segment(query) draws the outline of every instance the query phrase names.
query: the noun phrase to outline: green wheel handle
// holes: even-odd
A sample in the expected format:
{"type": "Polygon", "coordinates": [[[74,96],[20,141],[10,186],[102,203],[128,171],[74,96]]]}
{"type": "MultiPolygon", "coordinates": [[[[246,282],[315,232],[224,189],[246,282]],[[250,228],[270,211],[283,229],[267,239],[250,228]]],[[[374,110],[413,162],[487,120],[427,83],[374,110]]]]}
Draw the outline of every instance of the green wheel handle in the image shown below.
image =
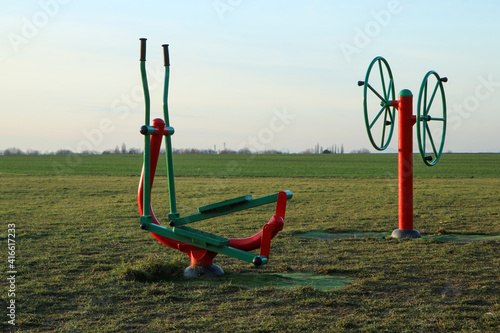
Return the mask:
{"type": "MultiPolygon", "coordinates": [[[[365,124],[370,141],[374,148],[381,151],[386,149],[389,144],[393,134],[395,119],[395,108],[391,106],[391,101],[395,100],[395,88],[392,73],[387,61],[382,57],[378,56],[369,65],[364,81],[359,81],[358,86],[364,86],[364,99],[363,103],[365,124]],[[368,106],[368,99],[373,97],[375,95],[375,101],[380,101],[379,106],[372,107],[370,112],[368,106]],[[369,81],[372,70],[374,70],[373,78],[374,82],[369,81]]],[[[375,102],[370,104],[375,105],[375,102]]]]}
{"type": "Polygon", "coordinates": [[[420,154],[425,164],[429,166],[435,165],[441,156],[445,140],[447,118],[445,94],[443,86],[443,82],[448,82],[446,77],[441,77],[434,71],[429,71],[425,76],[421,85],[418,100],[416,126],[417,124],[417,138],[420,154]],[[438,107],[440,103],[442,108],[438,107]]]}

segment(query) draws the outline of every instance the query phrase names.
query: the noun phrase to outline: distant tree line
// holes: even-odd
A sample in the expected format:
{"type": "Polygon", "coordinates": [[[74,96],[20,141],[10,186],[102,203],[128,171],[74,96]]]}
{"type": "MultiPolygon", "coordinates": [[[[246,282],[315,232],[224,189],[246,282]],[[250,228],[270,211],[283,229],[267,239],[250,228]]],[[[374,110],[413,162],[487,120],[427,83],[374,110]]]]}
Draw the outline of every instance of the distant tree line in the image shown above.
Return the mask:
{"type": "MultiPolygon", "coordinates": [[[[120,148],[117,146],[113,149],[103,151],[102,154],[142,154],[143,150],[135,148],[133,148],[127,149],[127,148],[124,142],[120,148]]],[[[92,152],[92,154],[100,154],[97,152],[92,152]]]]}
{"type": "Polygon", "coordinates": [[[4,156],[13,155],[77,155],[75,154],[84,155],[89,155],[112,154],[142,154],[143,150],[134,148],[127,149],[124,143],[120,149],[117,145],[114,149],[105,150],[101,152],[94,150],[86,150],[79,153],[73,151],[68,149],[60,149],[56,151],[48,151],[43,153],[38,150],[29,149],[25,151],[14,147],[5,149],[4,151],[0,150],[0,155],[6,155],[4,156]]]}
{"type": "MultiPolygon", "coordinates": [[[[38,150],[29,149],[25,151],[14,147],[3,150],[0,150],[0,155],[72,155],[78,154],[81,155],[92,155],[127,154],[143,154],[143,149],[130,148],[128,150],[124,142],[121,147],[117,146],[113,149],[105,150],[101,152],[93,150],[86,150],[79,153],[66,149],[60,149],[54,152],[42,152],[38,150]]],[[[218,151],[214,149],[180,148],[182,149],[173,149],[173,154],[287,154],[287,152],[272,149],[254,152],[247,148],[243,148],[238,150],[234,150],[226,148],[218,151]]],[[[335,144],[325,148],[317,143],[314,148],[307,149],[299,154],[344,154],[344,145],[342,144],[339,146],[335,144]]],[[[370,153],[369,149],[363,148],[358,150],[353,150],[349,153],[363,154],[361,153],[370,153]]],[[[160,153],[166,153],[163,149],[160,153]]]]}
{"type": "Polygon", "coordinates": [[[367,154],[371,152],[366,148],[362,148],[358,150],[353,150],[349,153],[354,154],[367,154]]]}
{"type": "Polygon", "coordinates": [[[317,143],[314,148],[311,148],[304,151],[303,154],[344,154],[344,147],[342,143],[339,147],[337,144],[336,144],[329,146],[331,147],[326,147],[325,149],[318,143],[317,143]]]}

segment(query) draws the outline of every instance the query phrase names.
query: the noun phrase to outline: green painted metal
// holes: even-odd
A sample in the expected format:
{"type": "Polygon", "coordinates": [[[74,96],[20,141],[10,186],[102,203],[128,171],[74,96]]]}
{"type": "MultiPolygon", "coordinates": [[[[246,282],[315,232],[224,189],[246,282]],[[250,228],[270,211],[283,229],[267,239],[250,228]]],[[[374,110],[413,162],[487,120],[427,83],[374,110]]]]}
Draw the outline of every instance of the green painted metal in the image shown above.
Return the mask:
{"type": "Polygon", "coordinates": [[[402,97],[413,97],[413,93],[408,89],[404,89],[400,91],[399,96],[402,97]]]}
{"type": "MultiPolygon", "coordinates": [[[[149,127],[150,121],[150,97],[148,85],[146,69],[145,58],[142,57],[142,51],[145,57],[145,49],[146,39],[141,39],[141,52],[140,67],[145,103],[145,125],[149,127]]],[[[150,132],[148,129],[148,133],[144,135],[144,151],[143,155],[144,189],[150,189],[150,132]]],[[[144,207],[147,207],[149,213],[150,201],[150,190],[143,190],[143,195],[144,207]]],[[[149,219],[153,218],[149,214],[148,213],[149,219]]]]}
{"type": "MultiPolygon", "coordinates": [[[[225,246],[229,245],[230,239],[196,229],[185,226],[178,226],[173,229],[174,232],[187,237],[191,237],[193,240],[197,240],[207,244],[211,244],[217,246],[225,246]]],[[[195,245],[197,244],[192,244],[195,245]]]]}
{"type": "MultiPolygon", "coordinates": [[[[144,229],[150,232],[160,235],[182,242],[193,245],[211,251],[227,255],[250,263],[254,263],[255,258],[260,258],[262,265],[268,263],[268,258],[254,254],[225,245],[221,246],[212,244],[212,240],[207,237],[206,241],[202,240],[198,230],[194,229],[197,232],[191,233],[185,229],[181,233],[177,232],[170,228],[151,223],[149,223],[144,225],[144,229]]],[[[220,236],[212,235],[218,237],[220,236]]]]}
{"type": "Polygon", "coordinates": [[[446,78],[442,78],[434,71],[429,71],[425,76],[421,85],[418,100],[416,125],[417,139],[420,154],[424,163],[428,166],[432,166],[436,164],[440,158],[444,145],[446,132],[447,114],[446,102],[444,90],[442,82],[447,80],[446,78]],[[439,122],[443,125],[437,127],[440,127],[441,136],[440,141],[436,142],[430,127],[429,122],[439,122]],[[442,104],[441,113],[438,106],[436,116],[429,114],[437,95],[442,99],[442,104]],[[431,78],[435,78],[436,82],[429,97],[428,96],[429,81],[431,78]],[[429,141],[432,153],[428,154],[426,150],[428,148],[427,144],[427,140],[429,141]]]}
{"type": "MultiPolygon", "coordinates": [[[[174,176],[173,155],[171,139],[170,135],[165,136],[166,152],[167,171],[168,181],[168,188],[169,198],[170,212],[167,219],[172,220],[179,217],[180,215],[177,211],[176,200],[175,185],[174,176]]],[[[164,116],[165,126],[170,127],[168,107],[169,75],[170,77],[170,65],[166,63],[165,66],[165,80],[164,84],[163,105],[163,110],[164,116]]]]}
{"type": "MultiPolygon", "coordinates": [[[[247,209],[271,203],[276,202],[278,197],[278,193],[246,201],[241,201],[241,198],[248,197],[252,196],[246,196],[224,201],[214,204],[208,206],[213,206],[214,209],[207,210],[202,208],[207,207],[207,206],[199,207],[203,210],[198,213],[186,216],[171,220],[170,225],[173,226],[178,226],[214,217],[224,215],[230,213],[247,209]],[[233,201],[231,200],[237,200],[235,203],[228,205],[225,203],[233,201]]],[[[285,191],[287,194],[287,199],[292,198],[293,194],[289,191],[285,191]]]]}
{"type": "Polygon", "coordinates": [[[364,85],[364,102],[363,100],[365,124],[370,141],[373,147],[378,150],[385,150],[389,144],[393,133],[395,121],[395,108],[391,106],[391,101],[395,100],[395,90],[392,72],[386,60],[382,57],[378,56],[370,63],[365,77],[365,81],[359,83],[364,85]],[[381,100],[380,104],[381,108],[373,119],[371,121],[368,109],[368,92],[370,91],[381,100]],[[382,93],[379,93],[369,82],[369,80],[372,69],[377,67],[381,82],[382,93]],[[375,140],[372,134],[372,129],[378,121],[383,119],[380,144],[375,140]],[[387,84],[385,79],[386,73],[389,79],[387,84]],[[387,126],[390,126],[387,134],[387,126]],[[382,119],[382,114],[384,115],[382,119]]]}
{"type": "Polygon", "coordinates": [[[252,195],[245,195],[247,196],[242,196],[232,199],[226,200],[221,202],[215,203],[200,207],[198,209],[199,212],[202,213],[218,210],[227,210],[227,208],[231,209],[231,206],[239,205],[247,202],[252,200],[252,195]]]}

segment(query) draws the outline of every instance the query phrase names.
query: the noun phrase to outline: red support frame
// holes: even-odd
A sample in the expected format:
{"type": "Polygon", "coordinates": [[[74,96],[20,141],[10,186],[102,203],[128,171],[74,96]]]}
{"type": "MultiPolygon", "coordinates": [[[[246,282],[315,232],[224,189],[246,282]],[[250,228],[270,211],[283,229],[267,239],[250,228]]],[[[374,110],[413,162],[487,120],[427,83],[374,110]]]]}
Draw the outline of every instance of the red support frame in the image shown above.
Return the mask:
{"type": "Polygon", "coordinates": [[[405,89],[400,92],[399,100],[392,101],[392,106],[396,108],[399,112],[398,125],[398,228],[392,232],[392,237],[397,238],[420,238],[421,236],[419,232],[413,228],[413,126],[416,122],[416,117],[413,113],[413,95],[410,90],[405,89]]]}

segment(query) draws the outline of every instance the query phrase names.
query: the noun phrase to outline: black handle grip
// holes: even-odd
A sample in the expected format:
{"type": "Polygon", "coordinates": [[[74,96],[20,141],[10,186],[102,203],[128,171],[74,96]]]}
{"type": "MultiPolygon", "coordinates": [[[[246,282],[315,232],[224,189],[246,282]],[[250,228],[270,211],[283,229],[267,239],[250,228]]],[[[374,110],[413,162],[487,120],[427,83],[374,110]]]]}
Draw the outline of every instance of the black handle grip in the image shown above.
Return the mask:
{"type": "Polygon", "coordinates": [[[140,61],[146,61],[146,38],[140,38],[140,61]]]}
{"type": "Polygon", "coordinates": [[[163,44],[162,47],[163,47],[164,55],[164,66],[170,66],[169,53],[168,46],[170,45],[166,44],[163,44]]]}

